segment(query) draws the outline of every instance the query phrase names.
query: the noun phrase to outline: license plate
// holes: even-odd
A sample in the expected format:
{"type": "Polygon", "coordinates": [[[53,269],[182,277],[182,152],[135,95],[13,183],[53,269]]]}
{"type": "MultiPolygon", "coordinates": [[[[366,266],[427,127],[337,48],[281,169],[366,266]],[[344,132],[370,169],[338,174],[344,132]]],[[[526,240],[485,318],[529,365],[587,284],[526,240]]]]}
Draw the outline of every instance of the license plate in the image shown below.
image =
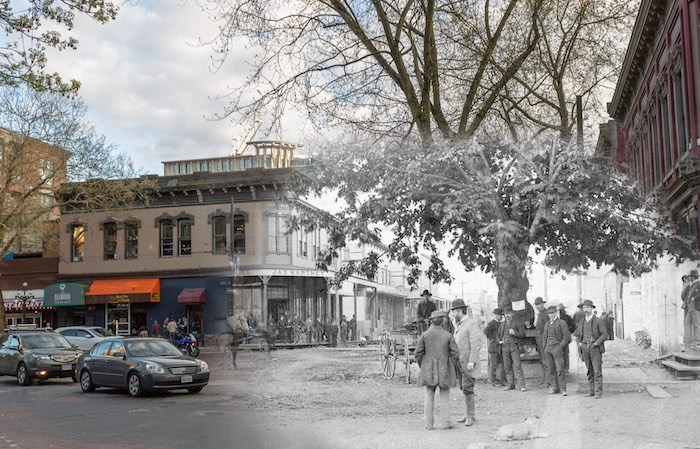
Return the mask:
{"type": "Polygon", "coordinates": [[[181,383],[189,383],[193,382],[193,379],[191,375],[184,375],[182,376],[181,377],[181,383]]]}
{"type": "Polygon", "coordinates": [[[72,365],[68,364],[63,364],[65,365],[61,365],[63,366],[61,367],[63,371],[71,370],[72,369],[72,365]]]}

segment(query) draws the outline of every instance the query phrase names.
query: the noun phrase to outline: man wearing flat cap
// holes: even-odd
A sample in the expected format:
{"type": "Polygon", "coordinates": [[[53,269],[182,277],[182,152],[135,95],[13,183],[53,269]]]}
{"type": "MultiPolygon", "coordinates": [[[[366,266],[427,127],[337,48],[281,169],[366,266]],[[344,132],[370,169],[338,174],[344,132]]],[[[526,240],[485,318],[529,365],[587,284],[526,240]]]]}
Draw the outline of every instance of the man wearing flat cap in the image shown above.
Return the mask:
{"type": "Polygon", "coordinates": [[[543,336],[544,351],[547,359],[546,367],[550,370],[551,385],[548,390],[549,394],[561,393],[563,396],[567,396],[566,380],[565,373],[565,356],[569,357],[565,350],[571,341],[571,335],[567,324],[562,319],[558,317],[558,310],[556,306],[550,306],[547,308],[548,320],[544,325],[543,336]]]}
{"type": "Polygon", "coordinates": [[[453,336],[443,328],[443,320],[448,319],[445,311],[434,310],[429,317],[430,328],[419,337],[414,354],[420,369],[418,384],[425,387],[424,400],[424,416],[425,428],[429,430],[433,428],[434,420],[433,415],[435,391],[439,386],[440,414],[443,429],[452,427],[450,420],[450,411],[449,390],[457,385],[457,378],[459,371],[459,350],[453,336]]]}
{"type": "Polygon", "coordinates": [[[468,316],[467,311],[467,306],[463,299],[455,299],[452,304],[451,313],[455,323],[455,328],[454,337],[459,350],[459,362],[462,375],[461,389],[465,397],[466,413],[463,419],[458,419],[458,422],[465,422],[465,426],[471,426],[475,420],[474,379],[479,376],[481,371],[480,358],[480,352],[482,345],[481,333],[477,322],[468,316]]]}
{"type": "Polygon", "coordinates": [[[589,389],[587,396],[593,396],[597,399],[601,398],[603,389],[602,362],[602,355],[605,351],[604,342],[608,339],[607,329],[603,320],[593,315],[593,309],[596,307],[591,300],[583,300],[582,305],[584,317],[578,324],[574,336],[581,351],[583,360],[586,365],[589,389]]]}
{"type": "Polygon", "coordinates": [[[427,321],[431,315],[437,308],[436,304],[430,299],[432,295],[426,288],[421,295],[422,298],[418,305],[417,311],[418,319],[418,325],[421,333],[427,329],[427,321]]]}

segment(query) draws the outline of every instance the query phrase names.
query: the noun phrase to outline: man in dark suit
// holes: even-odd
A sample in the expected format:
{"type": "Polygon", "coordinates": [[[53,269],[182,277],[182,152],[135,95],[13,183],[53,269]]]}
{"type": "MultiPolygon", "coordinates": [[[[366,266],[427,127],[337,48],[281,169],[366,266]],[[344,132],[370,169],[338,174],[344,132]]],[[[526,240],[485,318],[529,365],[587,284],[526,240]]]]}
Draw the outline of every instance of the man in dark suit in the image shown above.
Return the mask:
{"type": "Polygon", "coordinates": [[[547,364],[547,358],[545,355],[544,350],[543,333],[545,324],[550,320],[545,306],[546,302],[542,297],[537,297],[534,302],[538,314],[535,321],[536,337],[536,342],[538,354],[543,367],[543,375],[540,388],[546,385],[548,388],[551,384],[549,376],[550,370],[547,364]]]}
{"type": "Polygon", "coordinates": [[[550,369],[551,385],[548,391],[549,394],[555,394],[561,392],[562,396],[567,396],[566,379],[564,358],[569,356],[565,351],[571,341],[571,335],[567,324],[562,319],[558,317],[558,310],[556,306],[548,306],[547,311],[549,320],[545,323],[543,331],[543,343],[545,355],[547,359],[546,367],[550,369]]]}
{"type": "Polygon", "coordinates": [[[450,410],[449,389],[457,386],[457,375],[462,373],[459,370],[459,350],[453,336],[443,326],[443,321],[446,317],[446,312],[437,310],[432,312],[429,318],[431,324],[430,328],[419,337],[415,350],[415,358],[421,370],[419,376],[418,385],[425,386],[424,411],[425,428],[429,430],[433,428],[434,421],[433,416],[435,391],[439,386],[440,413],[443,429],[452,427],[450,420],[450,410]]]}
{"type": "Polygon", "coordinates": [[[606,327],[604,321],[593,315],[593,309],[596,307],[591,300],[585,300],[582,304],[584,314],[584,318],[578,323],[574,335],[578,345],[582,353],[582,357],[587,368],[587,373],[589,388],[588,396],[593,396],[597,399],[601,398],[603,389],[602,362],[602,355],[605,351],[604,341],[608,338],[606,327]]]}
{"type": "Polygon", "coordinates": [[[506,378],[502,355],[498,336],[498,332],[500,324],[503,319],[503,312],[501,308],[497,308],[492,311],[493,319],[487,325],[483,331],[487,338],[489,380],[492,386],[500,386],[502,387],[506,385],[506,378]]]}
{"type": "Polygon", "coordinates": [[[516,377],[521,391],[526,391],[524,376],[521,364],[520,351],[520,339],[525,338],[525,327],[522,321],[513,315],[513,310],[509,304],[504,307],[505,320],[500,323],[498,336],[501,346],[508,383],[505,390],[514,390],[516,386],[515,384],[516,377]]]}
{"type": "Polygon", "coordinates": [[[421,333],[427,329],[427,322],[431,315],[433,311],[437,310],[436,304],[430,299],[432,295],[426,288],[421,295],[422,298],[418,305],[417,312],[417,320],[420,333],[421,333]]]}

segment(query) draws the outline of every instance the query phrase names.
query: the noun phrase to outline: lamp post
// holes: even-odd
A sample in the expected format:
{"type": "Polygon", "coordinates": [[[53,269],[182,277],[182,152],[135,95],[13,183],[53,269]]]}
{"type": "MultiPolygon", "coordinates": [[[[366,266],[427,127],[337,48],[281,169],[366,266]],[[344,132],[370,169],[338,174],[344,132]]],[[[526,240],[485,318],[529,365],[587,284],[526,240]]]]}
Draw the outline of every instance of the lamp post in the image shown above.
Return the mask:
{"type": "Polygon", "coordinates": [[[16,301],[21,301],[22,305],[22,324],[26,324],[26,304],[29,299],[34,299],[34,295],[29,292],[28,286],[27,282],[22,282],[22,289],[18,291],[15,297],[16,301]]]}

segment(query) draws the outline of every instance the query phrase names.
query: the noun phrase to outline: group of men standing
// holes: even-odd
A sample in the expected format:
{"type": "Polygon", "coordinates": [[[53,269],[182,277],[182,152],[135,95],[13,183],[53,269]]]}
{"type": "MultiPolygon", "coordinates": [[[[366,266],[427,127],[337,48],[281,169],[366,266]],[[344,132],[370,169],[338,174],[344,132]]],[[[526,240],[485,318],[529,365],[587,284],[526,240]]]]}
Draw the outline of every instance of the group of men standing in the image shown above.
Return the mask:
{"type": "Polygon", "coordinates": [[[284,343],[305,343],[310,344],[324,341],[335,348],[338,344],[338,338],[341,342],[356,340],[357,322],[354,315],[349,322],[343,314],[340,324],[335,320],[326,319],[323,323],[319,318],[313,319],[309,316],[306,321],[302,320],[296,315],[290,320],[286,314],[280,314],[279,319],[275,320],[272,314],[268,316],[267,327],[273,331],[275,339],[279,339],[284,343]]]}
{"type": "MultiPolygon", "coordinates": [[[[449,313],[430,306],[430,293],[426,290],[419,308],[419,322],[424,320],[431,325],[419,338],[415,350],[415,358],[420,367],[419,385],[425,386],[424,409],[425,429],[431,429],[435,426],[433,414],[435,393],[439,390],[442,428],[451,428],[449,398],[449,389],[459,386],[465,398],[465,416],[457,421],[471,427],[475,421],[474,380],[480,375],[479,354],[482,344],[482,335],[478,323],[468,315],[468,307],[462,299],[454,300],[449,313]],[[450,316],[454,322],[454,334],[448,331],[450,316]],[[429,317],[424,317],[425,310],[429,310],[429,317]]],[[[602,358],[608,333],[605,321],[594,314],[595,304],[590,300],[585,300],[579,306],[580,312],[571,319],[562,307],[553,306],[545,307],[546,302],[541,298],[537,298],[535,304],[539,313],[535,322],[537,348],[541,358],[544,372],[542,383],[548,388],[548,393],[567,396],[568,348],[573,336],[577,344],[579,355],[587,366],[588,389],[587,395],[597,399],[603,396],[602,358]]],[[[525,323],[515,316],[511,307],[493,310],[494,319],[484,329],[488,343],[489,361],[488,376],[492,385],[504,387],[508,390],[527,391],[521,361],[522,340],[526,334],[525,323]]]]}

